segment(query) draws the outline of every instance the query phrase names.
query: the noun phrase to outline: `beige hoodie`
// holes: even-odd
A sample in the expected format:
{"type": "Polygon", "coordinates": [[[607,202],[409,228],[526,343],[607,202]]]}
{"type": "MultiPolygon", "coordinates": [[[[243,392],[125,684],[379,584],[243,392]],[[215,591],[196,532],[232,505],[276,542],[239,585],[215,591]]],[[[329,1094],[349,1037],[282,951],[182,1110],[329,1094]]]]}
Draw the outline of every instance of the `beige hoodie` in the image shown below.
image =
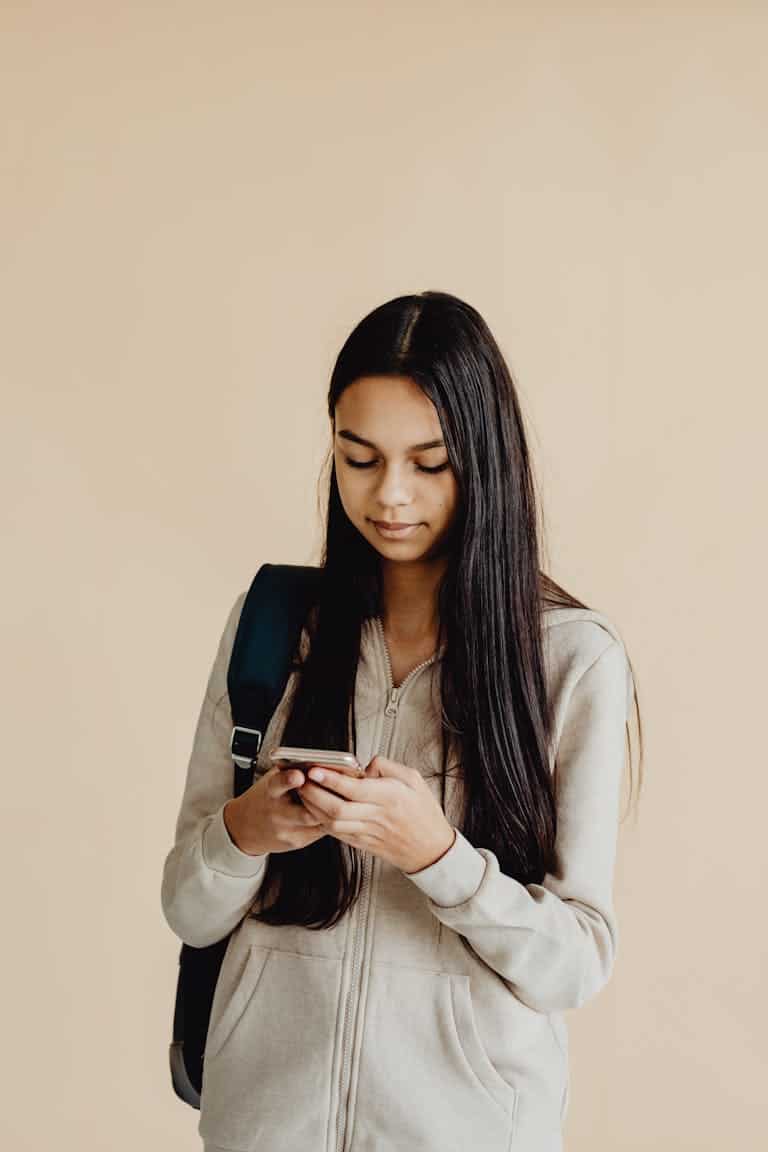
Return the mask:
{"type": "MultiPolygon", "coordinates": [[[[206,1046],[198,1131],[208,1152],[561,1152],[569,1085],[567,1028],[562,1014],[592,999],[608,981],[617,951],[617,924],[612,893],[627,720],[632,702],[632,681],[621,636],[603,614],[585,609],[559,608],[545,613],[545,659],[556,703],[555,771],[558,871],[526,886],[501,872],[496,855],[458,833],[453,847],[435,863],[411,875],[366,852],[361,896],[341,922],[327,930],[267,925],[245,915],[256,907],[268,856],[249,856],[232,843],[223,820],[223,806],[232,795],[231,714],[225,677],[245,594],[232,607],[218,648],[195,732],[173,846],[164,862],[161,905],[170,928],[185,943],[200,948],[231,934],[216,986],[206,1046]]],[[[380,620],[364,625],[356,690],[357,753],[365,764],[378,753],[420,770],[440,799],[439,661],[443,650],[411,673],[395,693],[380,620]]],[[[269,770],[268,752],[279,743],[295,681],[294,673],[264,736],[256,772],[269,770]]],[[[460,818],[456,777],[447,777],[445,812],[452,823],[460,818]]]]}

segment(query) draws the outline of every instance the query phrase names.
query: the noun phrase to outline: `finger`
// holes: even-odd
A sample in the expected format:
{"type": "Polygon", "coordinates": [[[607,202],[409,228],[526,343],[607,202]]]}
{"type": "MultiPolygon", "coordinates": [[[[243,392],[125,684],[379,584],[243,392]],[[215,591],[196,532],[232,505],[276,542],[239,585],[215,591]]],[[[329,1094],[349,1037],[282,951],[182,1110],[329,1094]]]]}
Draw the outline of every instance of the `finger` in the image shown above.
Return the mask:
{"type": "Polygon", "coordinates": [[[321,824],[327,823],[328,818],[322,810],[316,807],[308,800],[302,796],[302,803],[310,820],[321,824]]]}
{"type": "Polygon", "coordinates": [[[307,808],[301,815],[297,817],[300,827],[317,828],[323,826],[325,821],[319,820],[317,814],[314,814],[307,808]]]}
{"type": "Polygon", "coordinates": [[[371,843],[379,843],[378,827],[369,820],[333,820],[328,818],[311,804],[306,802],[307,811],[317,813],[321,826],[325,828],[327,834],[348,844],[353,848],[365,848],[371,843]]]}
{"type": "Polygon", "coordinates": [[[350,820],[346,821],[336,821],[327,826],[329,835],[348,844],[353,847],[364,849],[374,846],[379,846],[382,842],[380,837],[377,833],[377,829],[371,827],[367,822],[358,820],[350,820]]]}
{"type": "Polygon", "coordinates": [[[276,770],[269,789],[272,796],[278,797],[292,790],[292,789],[301,787],[304,782],[304,774],[299,769],[283,769],[277,768],[276,770]]]}
{"type": "Polygon", "coordinates": [[[300,790],[300,794],[302,802],[309,805],[321,813],[327,818],[332,818],[339,815],[346,802],[341,798],[325,788],[311,783],[307,780],[300,790]]]}
{"type": "Polygon", "coordinates": [[[324,789],[305,783],[300,793],[302,802],[307,809],[327,826],[342,827],[353,826],[357,829],[365,827],[380,827],[382,809],[377,805],[344,801],[328,793],[323,796],[324,789]],[[307,794],[311,787],[312,795],[307,794]]]}
{"type": "Polygon", "coordinates": [[[372,790],[372,779],[367,780],[361,777],[353,777],[326,767],[311,766],[308,770],[306,787],[310,786],[309,781],[322,785],[323,789],[331,790],[344,798],[360,802],[373,801],[375,796],[380,794],[372,790]]]}

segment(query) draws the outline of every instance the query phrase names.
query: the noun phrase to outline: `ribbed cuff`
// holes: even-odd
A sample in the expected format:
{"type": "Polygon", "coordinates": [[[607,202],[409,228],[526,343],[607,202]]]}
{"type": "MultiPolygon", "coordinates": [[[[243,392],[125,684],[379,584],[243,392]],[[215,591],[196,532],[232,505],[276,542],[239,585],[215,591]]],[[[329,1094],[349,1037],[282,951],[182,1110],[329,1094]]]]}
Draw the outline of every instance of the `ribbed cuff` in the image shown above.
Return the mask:
{"type": "Polygon", "coordinates": [[[486,860],[456,828],[456,838],[450,849],[434,863],[414,873],[403,873],[437,905],[444,907],[454,907],[471,898],[477,891],[485,874],[486,860]]]}
{"type": "Polygon", "coordinates": [[[204,829],[202,837],[202,852],[203,858],[208,867],[217,872],[232,876],[244,878],[255,878],[266,866],[268,854],[251,855],[242,851],[232,840],[225,824],[223,813],[225,804],[212,816],[204,829]]]}

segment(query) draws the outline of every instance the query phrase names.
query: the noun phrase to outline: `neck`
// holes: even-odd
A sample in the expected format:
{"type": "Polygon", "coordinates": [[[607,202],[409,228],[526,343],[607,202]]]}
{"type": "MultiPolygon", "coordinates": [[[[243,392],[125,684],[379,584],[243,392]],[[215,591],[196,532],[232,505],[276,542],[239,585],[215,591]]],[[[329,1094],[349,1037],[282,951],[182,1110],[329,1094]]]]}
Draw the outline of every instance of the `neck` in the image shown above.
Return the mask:
{"type": "Polygon", "coordinates": [[[416,643],[437,638],[439,627],[437,596],[440,583],[447,563],[434,561],[409,564],[382,561],[382,589],[383,601],[382,622],[387,633],[396,641],[403,643],[416,643]]]}

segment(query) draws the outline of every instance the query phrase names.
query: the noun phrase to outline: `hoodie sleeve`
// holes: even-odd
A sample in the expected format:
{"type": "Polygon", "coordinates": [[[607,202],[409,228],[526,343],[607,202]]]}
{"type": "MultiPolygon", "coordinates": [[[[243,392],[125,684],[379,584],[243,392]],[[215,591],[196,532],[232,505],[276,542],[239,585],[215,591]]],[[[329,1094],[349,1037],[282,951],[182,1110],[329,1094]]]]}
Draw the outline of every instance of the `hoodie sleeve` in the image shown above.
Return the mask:
{"type": "Polygon", "coordinates": [[[625,726],[632,697],[632,680],[623,644],[614,638],[579,677],[569,697],[557,752],[555,769],[557,874],[547,874],[541,883],[523,884],[501,872],[497,856],[489,849],[473,847],[458,829],[454,845],[432,865],[406,876],[427,895],[431,911],[444,924],[467,939],[474,952],[505,980],[511,992],[532,1009],[546,1013],[575,1009],[594,997],[609,980],[617,950],[618,932],[612,893],[622,775],[625,765],[625,726]]]}
{"type": "Polygon", "coordinates": [[[232,728],[232,714],[227,688],[227,669],[246,593],[238,596],[229,614],[212,668],[196,726],[175,833],[175,842],[164,862],[161,890],[162,911],[170,928],[184,943],[200,948],[221,940],[235,928],[255,900],[266,870],[268,854],[250,855],[238,848],[230,837],[223,818],[224,805],[233,795],[233,763],[229,747],[232,728]]]}

